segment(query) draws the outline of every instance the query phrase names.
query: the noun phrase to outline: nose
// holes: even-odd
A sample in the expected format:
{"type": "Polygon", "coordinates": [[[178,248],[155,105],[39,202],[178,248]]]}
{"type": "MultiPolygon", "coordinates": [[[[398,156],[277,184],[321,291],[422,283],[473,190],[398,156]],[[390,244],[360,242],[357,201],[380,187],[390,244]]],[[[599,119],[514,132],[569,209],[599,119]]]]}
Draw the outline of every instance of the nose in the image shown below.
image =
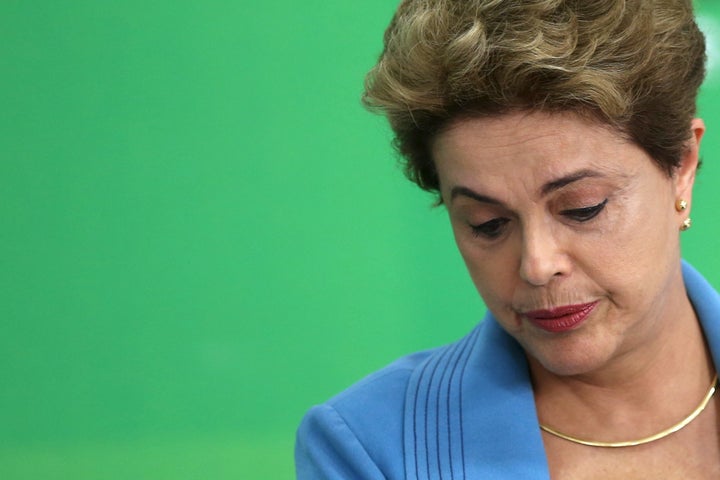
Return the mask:
{"type": "Polygon", "coordinates": [[[542,286],[547,284],[553,279],[568,274],[570,269],[570,261],[562,243],[550,229],[532,228],[527,228],[523,233],[521,258],[520,259],[520,275],[523,280],[534,286],[542,286]]]}

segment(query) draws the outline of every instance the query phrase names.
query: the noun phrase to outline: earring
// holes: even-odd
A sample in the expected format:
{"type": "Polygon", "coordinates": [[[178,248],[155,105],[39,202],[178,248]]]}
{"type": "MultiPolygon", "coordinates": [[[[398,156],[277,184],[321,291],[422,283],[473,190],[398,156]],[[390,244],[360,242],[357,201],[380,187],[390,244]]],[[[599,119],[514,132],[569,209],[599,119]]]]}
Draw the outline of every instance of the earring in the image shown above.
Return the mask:
{"type": "Polygon", "coordinates": [[[686,200],[682,199],[678,199],[675,204],[675,209],[679,212],[686,210],[688,205],[686,200]]]}
{"type": "Polygon", "coordinates": [[[680,231],[685,231],[689,229],[691,227],[692,223],[691,219],[688,216],[682,223],[680,227],[680,231]]]}

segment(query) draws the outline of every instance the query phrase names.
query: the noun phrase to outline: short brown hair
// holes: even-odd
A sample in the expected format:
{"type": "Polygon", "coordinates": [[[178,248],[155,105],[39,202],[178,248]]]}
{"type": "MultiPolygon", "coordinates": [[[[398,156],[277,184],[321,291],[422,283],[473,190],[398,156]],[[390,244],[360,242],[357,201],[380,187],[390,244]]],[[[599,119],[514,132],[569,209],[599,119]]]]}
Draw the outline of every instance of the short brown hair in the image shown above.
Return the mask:
{"type": "Polygon", "coordinates": [[[500,114],[515,110],[574,111],[597,118],[643,148],[669,176],[677,168],[690,133],[690,122],[695,114],[697,93],[705,72],[705,41],[693,17],[691,0],[403,0],[385,33],[384,50],[376,66],[368,73],[363,101],[370,109],[385,113],[395,134],[394,145],[404,159],[406,175],[423,189],[438,192],[439,182],[430,151],[430,143],[440,130],[458,118],[500,114]]]}

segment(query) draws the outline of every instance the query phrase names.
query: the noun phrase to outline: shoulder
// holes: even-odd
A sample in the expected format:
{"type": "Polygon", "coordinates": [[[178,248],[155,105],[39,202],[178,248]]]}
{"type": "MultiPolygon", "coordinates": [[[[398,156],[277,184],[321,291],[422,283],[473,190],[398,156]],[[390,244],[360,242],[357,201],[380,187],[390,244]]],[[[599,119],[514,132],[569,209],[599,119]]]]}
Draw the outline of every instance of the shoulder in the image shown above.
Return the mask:
{"type": "Polygon", "coordinates": [[[306,414],[298,431],[295,455],[298,480],[347,478],[387,480],[422,477],[421,473],[452,476],[454,471],[493,471],[506,467],[507,452],[502,445],[511,444],[512,439],[498,443],[499,436],[535,431],[536,440],[528,449],[541,445],[525,357],[520,346],[488,314],[483,321],[465,337],[447,346],[407,356],[374,373],[322,404],[314,407],[306,414]],[[465,424],[473,424],[472,435],[463,434],[465,424]],[[464,451],[473,451],[473,462],[466,462],[464,451]],[[508,428],[507,420],[515,417],[516,428],[508,428]],[[462,401],[472,397],[472,402],[462,401]]]}
{"type": "Polygon", "coordinates": [[[341,411],[349,412],[356,410],[358,404],[362,404],[363,415],[368,413],[367,407],[376,403],[387,406],[389,400],[398,398],[403,400],[408,382],[414,371],[418,368],[431,356],[448,348],[448,346],[419,352],[400,358],[387,366],[369,375],[342,392],[328,400],[327,404],[341,411]]]}
{"type": "Polygon", "coordinates": [[[404,474],[402,465],[403,421],[407,387],[413,374],[428,358],[447,347],[443,347],[413,354],[402,358],[366,377],[321,405],[314,406],[305,416],[298,430],[295,456],[298,479],[339,478],[402,478],[404,474]]]}

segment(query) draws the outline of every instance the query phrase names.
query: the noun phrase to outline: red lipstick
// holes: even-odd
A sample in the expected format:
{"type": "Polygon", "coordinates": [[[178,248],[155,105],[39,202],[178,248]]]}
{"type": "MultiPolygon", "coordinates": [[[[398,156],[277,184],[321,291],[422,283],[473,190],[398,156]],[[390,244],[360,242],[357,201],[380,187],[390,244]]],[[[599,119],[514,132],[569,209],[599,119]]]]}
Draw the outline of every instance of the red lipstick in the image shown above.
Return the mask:
{"type": "Polygon", "coordinates": [[[523,314],[532,324],[543,330],[553,333],[561,333],[571,330],[576,327],[584,321],[597,305],[598,301],[589,303],[563,306],[550,309],[545,309],[530,311],[523,314]]]}

